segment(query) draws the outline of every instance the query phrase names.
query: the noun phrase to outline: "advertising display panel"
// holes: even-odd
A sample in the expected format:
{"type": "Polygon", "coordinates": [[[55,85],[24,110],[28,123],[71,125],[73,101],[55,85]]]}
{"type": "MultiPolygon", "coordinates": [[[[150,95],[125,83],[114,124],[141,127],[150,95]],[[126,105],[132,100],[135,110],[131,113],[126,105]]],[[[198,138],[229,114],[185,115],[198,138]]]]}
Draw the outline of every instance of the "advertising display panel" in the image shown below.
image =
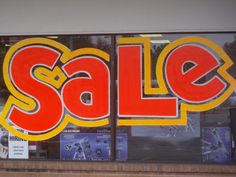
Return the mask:
{"type": "Polygon", "coordinates": [[[110,134],[106,134],[86,133],[62,133],[60,139],[60,146],[61,160],[109,160],[110,154],[110,134]]]}
{"type": "Polygon", "coordinates": [[[202,146],[203,161],[208,162],[222,162],[222,163],[231,161],[231,150],[232,144],[230,137],[230,128],[228,127],[204,127],[202,131],[203,135],[202,136],[202,146]]]}
{"type": "Polygon", "coordinates": [[[20,138],[10,133],[9,134],[8,144],[9,148],[8,146],[9,154],[9,159],[28,159],[29,157],[29,148],[28,141],[20,138]]]}

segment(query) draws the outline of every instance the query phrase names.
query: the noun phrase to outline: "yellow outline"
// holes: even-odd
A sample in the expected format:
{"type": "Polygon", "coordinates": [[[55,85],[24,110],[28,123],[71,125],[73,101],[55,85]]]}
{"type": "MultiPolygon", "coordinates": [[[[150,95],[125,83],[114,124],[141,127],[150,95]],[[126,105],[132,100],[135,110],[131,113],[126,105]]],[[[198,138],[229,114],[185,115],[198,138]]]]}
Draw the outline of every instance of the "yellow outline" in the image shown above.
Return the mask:
{"type": "Polygon", "coordinates": [[[52,71],[44,67],[38,67],[34,70],[34,74],[36,78],[53,86],[58,89],[60,88],[67,78],[65,74],[64,75],[63,71],[57,66],[56,65],[52,71]],[[58,77],[58,79],[55,78],[58,77]]]}
{"type": "MultiPolygon", "coordinates": [[[[104,59],[106,61],[110,61],[110,59],[109,54],[98,49],[90,48],[81,48],[83,49],[78,49],[71,52],[70,52],[68,56],[60,58],[63,63],[69,62],[69,61],[74,59],[75,57],[79,57],[85,55],[94,55],[99,57],[100,58],[104,59]]],[[[102,120],[97,120],[87,121],[75,118],[74,117],[67,114],[64,116],[67,117],[70,121],[72,123],[75,125],[79,126],[88,127],[96,127],[103,126],[109,124],[109,120],[107,116],[107,118],[100,119],[102,120]]]]}
{"type": "MultiPolygon", "coordinates": [[[[55,41],[50,39],[40,38],[29,38],[31,39],[26,39],[19,42],[13,45],[8,51],[4,59],[3,66],[3,74],[4,80],[8,89],[12,95],[10,95],[6,103],[0,116],[0,124],[7,130],[13,134],[23,139],[31,141],[40,141],[48,139],[58,134],[66,127],[68,123],[72,123],[78,126],[91,127],[103,126],[109,124],[108,118],[104,118],[100,120],[88,121],[76,119],[67,115],[64,116],[62,122],[54,129],[48,132],[41,134],[25,134],[21,132],[10,126],[6,119],[8,114],[11,109],[12,105],[14,105],[26,111],[30,111],[34,109],[36,105],[35,101],[31,98],[24,95],[17,90],[15,88],[11,82],[9,74],[9,66],[11,59],[15,52],[24,47],[31,45],[45,45],[53,48],[61,52],[60,60],[63,62],[70,60],[72,57],[76,57],[79,55],[95,55],[109,62],[109,55],[101,50],[89,48],[79,49],[74,51],[70,51],[67,47],[55,41]],[[24,102],[21,101],[24,100],[24,102]]],[[[54,67],[52,71],[48,69],[42,67],[38,67],[34,72],[36,78],[45,82],[57,88],[57,89],[61,87],[63,83],[66,79],[66,77],[62,70],[58,67],[54,67]],[[54,80],[57,75],[59,78],[58,80],[54,80]]]]}
{"type": "Polygon", "coordinates": [[[233,77],[226,72],[226,71],[233,63],[228,55],[224,51],[222,48],[213,42],[205,38],[193,36],[185,37],[184,38],[178,39],[172,42],[165,47],[158,58],[156,66],[156,74],[158,85],[159,83],[159,88],[150,88],[151,70],[150,61],[151,59],[146,57],[150,56],[150,46],[149,38],[122,38],[118,39],[118,45],[133,44],[138,44],[144,45],[144,64],[144,68],[149,71],[144,70],[145,89],[145,93],[150,94],[160,94],[160,93],[164,94],[168,92],[165,83],[163,73],[165,60],[170,52],[175,48],[181,45],[189,43],[197,43],[205,46],[211,49],[225,62],[222,66],[218,68],[217,73],[221,76],[228,82],[229,86],[219,97],[210,102],[198,105],[194,105],[183,103],[181,103],[180,108],[180,118],[176,119],[168,119],[170,118],[164,119],[118,119],[118,126],[155,126],[159,125],[164,126],[183,125],[187,125],[187,111],[205,111],[214,108],[222,103],[231,95],[234,90],[236,86],[236,82],[233,77]],[[148,52],[149,54],[145,54],[148,52]]]}

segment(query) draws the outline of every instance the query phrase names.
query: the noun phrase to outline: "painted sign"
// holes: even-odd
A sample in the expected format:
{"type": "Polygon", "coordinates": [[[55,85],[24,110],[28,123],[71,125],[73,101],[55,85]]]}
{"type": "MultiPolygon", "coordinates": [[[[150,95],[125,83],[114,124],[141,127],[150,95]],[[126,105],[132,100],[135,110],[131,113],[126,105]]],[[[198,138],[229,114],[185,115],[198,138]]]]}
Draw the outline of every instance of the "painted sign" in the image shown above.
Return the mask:
{"type": "MultiPolygon", "coordinates": [[[[107,65],[110,61],[110,55],[100,49],[92,48],[83,48],[72,51],[65,46],[53,40],[42,38],[31,38],[15,43],[8,51],[3,62],[3,74],[5,83],[11,94],[8,99],[1,114],[1,124],[10,132],[23,139],[37,141],[48,139],[58,134],[70,123],[83,127],[97,127],[109,124],[110,108],[110,70],[107,65]],[[26,132],[22,132],[8,124],[8,121],[26,132]]],[[[175,40],[169,44],[161,51],[156,64],[156,79],[159,87],[152,87],[151,72],[150,39],[145,37],[133,38],[119,38],[117,45],[117,102],[118,126],[164,126],[187,125],[187,111],[197,112],[204,111],[217,107],[229,97],[235,88],[236,82],[226,71],[233,63],[223,49],[213,42],[205,38],[192,36],[175,40]],[[210,79],[202,83],[197,82],[208,74],[212,75],[210,79]],[[184,67],[187,63],[192,65],[186,71],[184,67]],[[133,117],[127,120],[126,117],[133,117]]]]}

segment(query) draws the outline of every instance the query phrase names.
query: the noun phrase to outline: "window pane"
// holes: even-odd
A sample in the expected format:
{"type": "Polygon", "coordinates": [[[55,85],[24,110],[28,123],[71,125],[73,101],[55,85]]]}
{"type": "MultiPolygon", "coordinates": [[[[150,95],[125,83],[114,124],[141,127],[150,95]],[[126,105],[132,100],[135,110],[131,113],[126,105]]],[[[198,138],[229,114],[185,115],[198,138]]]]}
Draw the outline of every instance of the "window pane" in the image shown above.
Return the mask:
{"type": "MultiPolygon", "coordinates": [[[[0,158],[13,159],[44,159],[67,160],[111,160],[111,127],[110,110],[107,110],[107,117],[99,118],[80,118],[77,114],[83,115],[96,114],[96,110],[90,109],[90,112],[81,113],[83,108],[91,107],[99,101],[107,98],[111,89],[108,82],[107,93],[95,90],[91,88],[92,81],[94,72],[92,68],[94,62],[98,62],[101,66],[106,74],[104,76],[97,74],[104,79],[110,79],[111,58],[112,50],[111,35],[57,35],[52,36],[22,36],[0,37],[0,69],[2,74],[3,60],[10,48],[15,46],[24,39],[40,38],[40,41],[49,40],[56,41],[57,45],[47,41],[43,48],[49,47],[51,51],[56,50],[59,54],[59,58],[56,63],[51,69],[58,67],[60,71],[68,74],[65,79],[59,74],[52,77],[53,81],[47,81],[46,77],[50,77],[50,71],[42,71],[40,77],[45,79],[46,84],[54,88],[62,101],[63,107],[62,106],[63,118],[52,130],[58,129],[70,116],[70,120],[74,119],[73,122],[67,122],[65,127],[60,131],[53,134],[49,139],[41,141],[31,141],[23,140],[2,128],[0,132],[1,140],[1,147],[0,158]],[[67,86],[77,79],[83,87],[85,92],[81,91],[80,97],[77,93],[77,89],[67,86]],[[63,67],[75,61],[80,62],[75,69],[71,67],[66,71],[63,67]],[[66,99],[70,99],[74,103],[82,105],[79,111],[71,106],[66,99]],[[94,100],[94,91],[99,92],[100,100],[94,100]],[[71,50],[67,56],[66,61],[61,59],[65,52],[71,50]],[[66,91],[69,95],[70,93],[75,96],[71,98],[67,98],[66,91]],[[82,121],[81,126],[80,123],[74,124],[77,119],[82,121]],[[99,127],[95,125],[100,122],[97,120],[103,120],[99,127]],[[69,75],[69,69],[74,73],[69,75]],[[61,52],[59,48],[65,48],[61,52]],[[95,126],[91,126],[93,121],[95,126]],[[104,59],[103,56],[109,56],[104,59]],[[85,90],[88,88],[91,92],[85,90]],[[63,47],[57,46],[62,44],[63,47]],[[59,87],[56,83],[60,83],[59,87]]],[[[11,93],[5,84],[1,73],[0,82],[1,112],[4,107],[11,93]]],[[[37,66],[32,70],[34,79],[41,80],[36,76],[37,66]]],[[[41,42],[34,44],[35,48],[40,47],[41,42]]],[[[35,135],[32,131],[30,132],[24,132],[24,134],[35,135]]],[[[51,109],[61,109],[52,104],[51,109]]],[[[36,53],[37,52],[31,52],[32,60],[36,53]]],[[[43,108],[39,103],[35,109],[43,108]]],[[[14,127],[19,131],[24,131],[19,127],[14,127]]],[[[24,50],[26,45],[17,51],[24,50]]],[[[42,57],[43,53],[39,53],[39,58],[42,57]]],[[[106,109],[110,109],[109,102],[106,109]]],[[[25,67],[21,70],[24,72],[25,67]]],[[[25,65],[27,67],[28,61],[25,65]]],[[[46,111],[51,108],[47,108],[46,111]]]]}
{"type": "MultiPolygon", "coordinates": [[[[198,33],[164,34],[151,34],[121,35],[117,36],[118,74],[117,72],[118,104],[117,143],[117,160],[132,161],[164,162],[203,163],[235,163],[235,149],[234,144],[236,135],[235,132],[235,115],[236,105],[234,99],[235,92],[232,92],[226,101],[223,101],[218,105],[213,102],[225,94],[222,92],[217,96],[204,101],[192,101],[208,96],[206,92],[200,91],[194,93],[194,87],[188,86],[191,84],[199,88],[205,84],[210,84],[216,76],[226,83],[223,90],[229,89],[232,83],[228,83],[224,77],[219,74],[219,68],[223,66],[226,61],[219,51],[223,50],[231,59],[235,63],[236,59],[236,33],[198,33]],[[150,108],[152,105],[147,103],[147,100],[160,98],[164,99],[177,97],[177,116],[169,117],[164,115],[174,109],[170,104],[164,105],[165,112],[158,111],[165,116],[152,116],[155,109],[159,110],[162,105],[150,108]],[[208,65],[201,63],[196,63],[205,58],[208,60],[207,55],[216,61],[217,66],[199,77],[196,77],[198,65],[208,65]],[[181,111],[183,104],[193,105],[192,110],[187,111],[187,121],[185,126],[180,120],[183,116],[181,111]],[[121,66],[125,67],[125,60],[132,60],[130,67],[136,67],[135,74],[124,70],[121,66]],[[194,74],[190,77],[195,77],[190,84],[182,82],[187,74],[191,75],[191,71],[194,74]],[[164,84],[167,88],[166,92],[161,92],[157,89],[163,86],[160,79],[162,74],[164,80],[164,84]],[[125,134],[127,138],[122,138],[128,142],[121,144],[118,137],[120,133],[125,134]],[[148,87],[147,80],[149,74],[151,89],[154,88],[153,93],[144,87],[148,87]],[[182,71],[178,74],[178,63],[180,63],[186,58],[186,62],[181,65],[182,71]],[[172,65],[172,69],[167,69],[171,67],[171,60],[175,60],[172,65]],[[121,78],[130,84],[125,85],[121,78]],[[186,84],[186,87],[179,87],[181,84],[186,84]],[[146,106],[143,110],[136,111],[142,109],[145,104],[150,106],[146,106]],[[147,70],[149,65],[149,72],[145,73],[145,69],[147,70]],[[126,88],[127,94],[121,89],[126,88]],[[121,150],[124,154],[120,159],[121,150]],[[150,66],[146,61],[150,59],[150,66]],[[165,68],[160,72],[160,67],[165,68]],[[172,120],[177,118],[177,123],[172,120]],[[133,77],[134,83],[129,77],[133,77]],[[146,115],[140,115],[146,111],[146,115]],[[171,119],[168,123],[165,119],[171,119]],[[215,106],[211,107],[212,101],[215,106]],[[209,106],[200,107],[204,104],[209,106]],[[178,80],[179,74],[182,77],[178,80]],[[140,86],[135,82],[140,82],[140,86]],[[152,120],[162,120],[156,122],[152,120]],[[201,51],[204,55],[200,55],[201,51]],[[136,65],[140,65],[139,69],[136,65]],[[193,89],[185,89],[188,87],[193,89]],[[217,45],[217,51],[215,45],[217,45]]],[[[231,76],[235,78],[235,64],[234,64],[226,70],[231,76]]],[[[207,91],[212,94],[215,87],[207,91]]],[[[156,104],[155,99],[151,104],[156,104]]]]}

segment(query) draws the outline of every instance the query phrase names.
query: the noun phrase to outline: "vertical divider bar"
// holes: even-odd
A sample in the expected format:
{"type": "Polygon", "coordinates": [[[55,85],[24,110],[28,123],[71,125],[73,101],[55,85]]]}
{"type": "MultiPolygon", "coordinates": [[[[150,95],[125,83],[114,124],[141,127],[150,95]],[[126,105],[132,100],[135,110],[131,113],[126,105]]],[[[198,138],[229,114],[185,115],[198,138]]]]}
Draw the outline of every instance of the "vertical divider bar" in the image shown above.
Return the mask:
{"type": "Polygon", "coordinates": [[[110,94],[111,98],[110,97],[111,106],[110,104],[111,122],[111,160],[114,161],[116,160],[116,128],[117,120],[116,122],[117,116],[117,103],[116,99],[117,95],[117,89],[116,85],[117,73],[116,48],[116,36],[117,35],[113,34],[111,36],[111,41],[112,45],[111,50],[111,62],[110,66],[111,80],[111,90],[110,94]]]}

